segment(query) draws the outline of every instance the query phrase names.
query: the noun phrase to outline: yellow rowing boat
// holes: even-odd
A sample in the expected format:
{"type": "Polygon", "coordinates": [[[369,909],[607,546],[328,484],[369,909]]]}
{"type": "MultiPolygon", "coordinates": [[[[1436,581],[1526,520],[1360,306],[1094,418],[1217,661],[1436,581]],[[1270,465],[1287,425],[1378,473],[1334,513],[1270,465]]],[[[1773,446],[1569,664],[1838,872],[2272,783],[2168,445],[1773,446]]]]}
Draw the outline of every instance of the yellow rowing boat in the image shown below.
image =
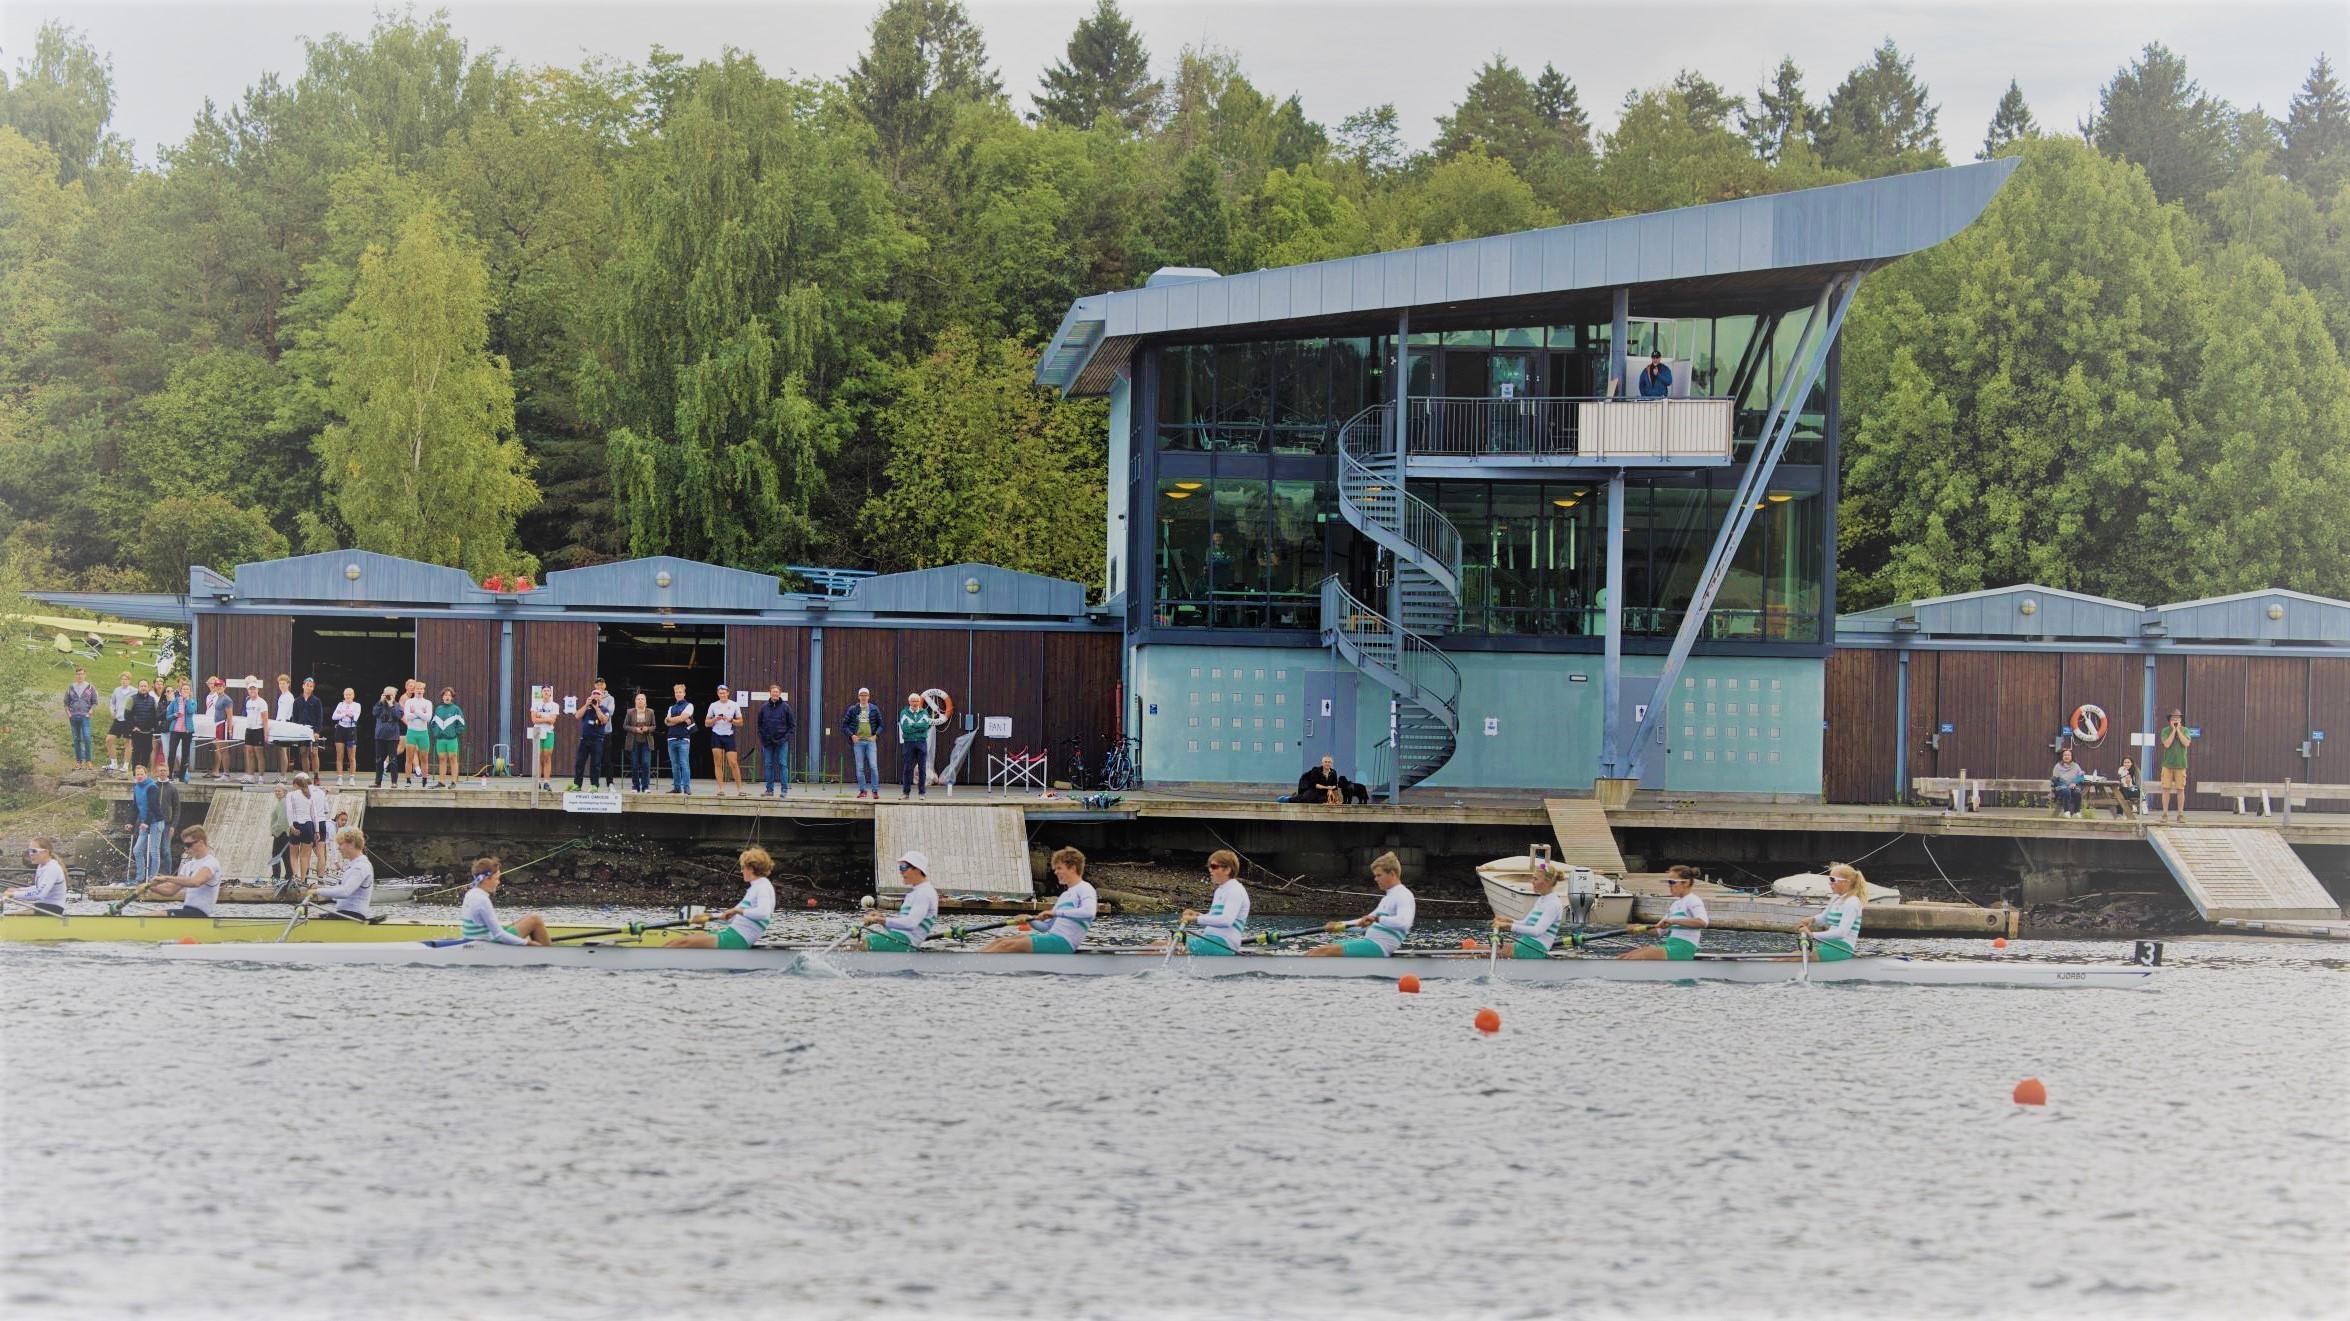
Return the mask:
{"type": "MultiPolygon", "coordinates": [[[[180,943],[278,942],[327,943],[364,943],[456,939],[459,927],[453,922],[383,921],[370,924],[319,917],[296,923],[289,932],[285,916],[176,917],[159,915],[48,915],[11,912],[0,916],[0,943],[47,943],[69,941],[180,943]]],[[[604,926],[549,925],[551,939],[610,931],[625,923],[604,926]]],[[[645,945],[666,945],[671,930],[646,930],[634,939],[645,945]]]]}

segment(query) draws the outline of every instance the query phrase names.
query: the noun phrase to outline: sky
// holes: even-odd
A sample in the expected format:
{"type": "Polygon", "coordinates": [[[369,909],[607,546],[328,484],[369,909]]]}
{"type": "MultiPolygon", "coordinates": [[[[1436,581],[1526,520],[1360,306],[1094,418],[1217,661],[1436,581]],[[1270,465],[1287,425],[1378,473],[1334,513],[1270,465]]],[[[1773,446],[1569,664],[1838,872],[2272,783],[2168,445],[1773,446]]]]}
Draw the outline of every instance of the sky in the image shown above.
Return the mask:
{"type": "MultiPolygon", "coordinates": [[[[1627,92],[1664,82],[1686,66],[1750,97],[1785,53],[1794,56],[1816,101],[1888,35],[1908,54],[1937,104],[1946,155],[1970,159],[2008,79],[2016,78],[2043,128],[2070,130],[2095,109],[2097,88],[2151,40],[2170,46],[2210,94],[2280,116],[2319,53],[2350,63],[2350,6],[2335,0],[2192,5],[2153,3],[1692,3],[1688,1],[1476,3],[1471,0],[1220,0],[1121,0],[1162,70],[1186,44],[1228,48],[1260,90],[1299,94],[1309,116],[1329,127],[1362,107],[1393,101],[1410,145],[1423,147],[1483,62],[1498,53],[1532,73],[1549,61],[1574,80],[1597,129],[1610,127],[1627,92]]],[[[365,33],[377,6],[333,0],[206,4],[189,0],[0,0],[0,63],[14,69],[43,21],[62,19],[112,56],[118,98],[113,127],[151,164],[157,145],[178,142],[207,97],[225,106],[264,73],[298,74],[304,37],[365,33]]],[[[827,77],[843,74],[863,47],[877,0],[599,4],[565,0],[444,0],[453,28],[470,43],[526,65],[575,65],[595,55],[639,61],[655,43],[697,59],[731,45],[752,52],[770,71],[827,77]]],[[[1019,109],[1094,0],[965,0],[1019,109]]]]}

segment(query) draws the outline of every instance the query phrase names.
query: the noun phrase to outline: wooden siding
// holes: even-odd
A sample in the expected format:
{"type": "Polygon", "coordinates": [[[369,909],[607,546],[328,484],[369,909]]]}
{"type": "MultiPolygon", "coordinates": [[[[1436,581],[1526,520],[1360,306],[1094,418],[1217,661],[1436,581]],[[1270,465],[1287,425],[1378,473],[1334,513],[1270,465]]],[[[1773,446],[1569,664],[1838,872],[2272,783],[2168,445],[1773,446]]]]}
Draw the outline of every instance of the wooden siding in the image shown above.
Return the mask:
{"type": "MultiPolygon", "coordinates": [[[[2241,656],[2192,656],[2187,658],[2186,699],[2182,704],[2186,725],[2204,730],[2190,751],[2189,784],[2204,780],[2239,780],[2249,777],[2248,741],[2245,737],[2249,659],[2241,656]]],[[[2232,806],[2232,801],[2198,793],[2190,797],[2189,808],[2202,809],[2232,806]]]]}
{"type": "MultiPolygon", "coordinates": [[[[1118,687],[1121,675],[1122,639],[1114,633],[1054,633],[1046,635],[1043,734],[1056,759],[1067,740],[1079,739],[1088,758],[1098,758],[1106,740],[1118,730],[1118,687]]],[[[1053,764],[1057,774],[1063,769],[1057,759],[1053,764]]]]}
{"type": "Polygon", "coordinates": [[[976,717],[1002,716],[1011,718],[1010,738],[996,741],[983,736],[974,743],[961,782],[985,783],[986,754],[1045,747],[1044,715],[1052,687],[1065,682],[1074,684],[1074,676],[1065,681],[1046,665],[1046,634],[1036,632],[978,631],[973,633],[973,659],[968,710],[976,717]]]}
{"type": "Polygon", "coordinates": [[[895,717],[890,714],[903,704],[904,689],[898,686],[895,630],[883,628],[851,628],[827,627],[824,632],[823,690],[819,703],[827,729],[821,744],[825,772],[846,781],[854,780],[848,741],[837,729],[837,719],[854,700],[858,687],[871,688],[873,702],[881,710],[885,728],[881,763],[894,771],[895,762],[886,745],[895,737],[885,729],[895,717]]]}
{"type": "Polygon", "coordinates": [[[1909,674],[1909,776],[1912,783],[1919,777],[1937,774],[1938,751],[1934,741],[1939,729],[1939,667],[1934,656],[1926,654],[1913,654],[1909,674]]]}
{"type": "MultiPolygon", "coordinates": [[[[262,681],[264,693],[275,698],[275,675],[291,672],[293,618],[288,614],[203,614],[198,621],[198,660],[206,676],[217,675],[232,683],[243,677],[257,677],[262,681]]],[[[111,688],[113,676],[92,674],[102,693],[111,688]]]]}
{"type": "Polygon", "coordinates": [[[1897,708],[1899,655],[1891,650],[1840,649],[1830,654],[1825,669],[1825,705],[1830,714],[1822,748],[1823,794],[1830,802],[1875,803],[1891,801],[1895,790],[1895,762],[1879,747],[1892,739],[1897,708]]]}
{"type": "Polygon", "coordinates": [[[731,625],[726,628],[724,669],[728,683],[746,686],[745,702],[751,694],[764,694],[769,685],[779,683],[802,721],[808,718],[811,695],[807,690],[810,649],[810,630],[794,626],[731,625]]]}
{"type": "Polygon", "coordinates": [[[460,766],[470,772],[489,762],[499,740],[498,646],[500,624],[495,620],[417,618],[416,622],[415,674],[425,680],[436,703],[443,685],[454,688],[468,723],[460,745],[460,766]]]}
{"type": "Polygon", "coordinates": [[[2299,658],[2252,657],[2245,660],[2247,675],[2242,739],[2246,778],[2257,780],[2307,779],[2298,750],[2309,729],[2309,660],[2299,658]]]}
{"type": "MultiPolygon", "coordinates": [[[[905,692],[939,687],[953,699],[954,712],[943,729],[932,732],[940,747],[934,763],[944,766],[946,750],[962,732],[964,717],[972,714],[970,674],[974,640],[971,630],[955,629],[896,629],[898,678],[902,689],[891,702],[876,698],[895,721],[895,712],[905,709],[905,692]]],[[[896,752],[886,744],[882,757],[887,779],[895,780],[896,752]]],[[[967,764],[965,774],[971,781],[984,781],[984,766],[974,772],[967,764]]],[[[974,744],[974,757],[983,757],[974,744]]]]}
{"type": "MultiPolygon", "coordinates": [[[[824,689],[817,704],[825,724],[824,755],[828,772],[845,773],[849,754],[836,722],[860,686],[869,687],[891,727],[908,691],[938,686],[953,696],[956,715],[944,732],[947,748],[963,733],[963,717],[1009,716],[1014,724],[1009,740],[976,740],[957,782],[984,784],[989,751],[1056,748],[1067,738],[1082,737],[1090,758],[1114,729],[1122,640],[1118,635],[991,629],[903,629],[826,627],[824,634],[824,689]]],[[[886,746],[881,758],[886,780],[895,778],[895,753],[886,746]]]]}
{"type": "MultiPolygon", "coordinates": [[[[585,621],[520,621],[515,626],[515,667],[513,699],[516,716],[515,741],[521,742],[532,685],[552,685],[558,704],[566,696],[583,697],[592,690],[598,657],[597,625],[585,621]]],[[[577,744],[576,720],[568,717],[558,720],[554,767],[559,778],[568,781],[577,744]]],[[[521,748],[515,751],[517,764],[524,765],[521,748]]],[[[612,751],[608,760],[617,765],[617,751],[612,751]]],[[[696,699],[697,705],[708,700],[706,695],[696,699]]],[[[657,709],[667,703],[656,700],[657,709]]]]}

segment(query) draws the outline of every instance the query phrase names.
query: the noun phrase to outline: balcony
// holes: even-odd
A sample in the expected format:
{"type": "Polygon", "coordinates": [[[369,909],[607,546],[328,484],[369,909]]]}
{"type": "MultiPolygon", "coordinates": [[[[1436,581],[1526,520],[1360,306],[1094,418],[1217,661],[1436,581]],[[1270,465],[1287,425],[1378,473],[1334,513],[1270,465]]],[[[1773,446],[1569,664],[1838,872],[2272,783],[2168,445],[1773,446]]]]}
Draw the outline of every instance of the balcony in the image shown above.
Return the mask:
{"type": "Polygon", "coordinates": [[[1637,400],[1578,397],[1414,397],[1406,403],[1409,431],[1406,452],[1413,474],[1435,476],[1484,472],[1501,465],[1534,468],[1720,466],[1732,461],[1735,401],[1725,397],[1637,400]]]}

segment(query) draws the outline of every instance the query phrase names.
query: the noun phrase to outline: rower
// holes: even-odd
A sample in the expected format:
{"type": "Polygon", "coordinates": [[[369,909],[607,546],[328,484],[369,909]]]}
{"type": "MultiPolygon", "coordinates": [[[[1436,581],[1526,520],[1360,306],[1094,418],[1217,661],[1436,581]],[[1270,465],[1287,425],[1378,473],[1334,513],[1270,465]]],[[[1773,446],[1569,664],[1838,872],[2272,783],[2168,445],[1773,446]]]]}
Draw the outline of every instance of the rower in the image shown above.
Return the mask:
{"type": "Polygon", "coordinates": [[[367,923],[371,921],[372,891],[375,879],[372,861],[366,856],[366,843],[363,833],[356,828],[344,827],[335,833],[334,842],[341,859],[337,880],[332,884],[315,887],[304,896],[304,905],[318,900],[331,901],[334,906],[318,915],[323,918],[367,923]]]}
{"type": "Polygon", "coordinates": [[[46,915],[63,916],[68,899],[66,874],[62,865],[54,855],[54,839],[43,836],[32,838],[25,852],[26,865],[34,869],[34,880],[31,884],[6,891],[4,898],[46,915]]]}
{"type": "Polygon", "coordinates": [[[510,924],[503,924],[498,919],[492,899],[501,882],[501,864],[498,858],[491,856],[477,859],[472,866],[472,883],[461,904],[459,935],[463,940],[508,945],[548,946],[551,942],[544,918],[536,913],[527,914],[510,924]]]}
{"type": "Polygon", "coordinates": [[[167,916],[213,918],[221,881],[221,864],[210,848],[206,832],[202,826],[190,826],[180,834],[184,857],[175,877],[155,879],[134,887],[126,903],[146,896],[166,900],[177,898],[182,906],[169,910],[167,916]]]}
{"type": "Polygon", "coordinates": [[[1390,957],[1396,953],[1409,933],[1416,919],[1416,900],[1402,883],[1400,859],[1391,851],[1378,856],[1371,864],[1372,878],[1384,895],[1373,912],[1348,922],[1328,924],[1326,929],[1336,933],[1350,926],[1364,929],[1364,936],[1321,945],[1306,951],[1310,957],[1390,957]]]}
{"type": "Polygon", "coordinates": [[[764,848],[753,847],[738,854],[738,866],[747,891],[737,904],[709,919],[720,924],[716,931],[689,932],[672,937],[667,943],[672,948],[749,949],[764,936],[775,912],[776,898],[771,877],[775,862],[764,848]]]}
{"type": "Polygon", "coordinates": [[[984,948],[982,954],[1019,953],[1060,954],[1074,953],[1099,913],[1095,888],[1084,879],[1085,855],[1074,847],[1060,847],[1050,856],[1050,867],[1063,891],[1050,912],[1031,919],[1032,932],[1001,937],[984,948]]]}
{"type": "Polygon", "coordinates": [[[1245,941],[1251,906],[1247,889],[1237,877],[1239,858],[1231,849],[1219,849],[1210,855],[1206,864],[1210,880],[1215,886],[1210,907],[1205,913],[1187,908],[1180,917],[1179,927],[1189,927],[1185,947],[1190,954],[1213,956],[1234,956],[1245,941]]]}
{"type": "Polygon", "coordinates": [[[1652,925],[1665,934],[1658,944],[1635,949],[1619,956],[1619,960],[1661,960],[1688,961],[1696,958],[1704,931],[1710,924],[1705,904],[1694,890],[1698,875],[1697,868],[1676,864],[1668,870],[1668,885],[1672,899],[1666,915],[1652,925]]]}
{"type": "Polygon", "coordinates": [[[1797,929],[1803,933],[1818,932],[1812,939],[1811,957],[1822,962],[1846,961],[1855,957],[1864,909],[1865,880],[1856,867],[1837,862],[1827,869],[1833,896],[1821,914],[1803,919],[1797,929]]]}
{"type": "Polygon", "coordinates": [[[1536,896],[1527,913],[1515,921],[1497,915],[1492,921],[1496,942],[1504,929],[1513,934],[1510,957],[1516,959],[1543,959],[1549,956],[1558,938],[1565,916],[1564,904],[1556,893],[1558,874],[1555,868],[1544,866],[1535,868],[1528,880],[1536,896]]]}
{"type": "Polygon", "coordinates": [[[882,930],[870,930],[865,933],[866,950],[873,952],[911,952],[927,940],[936,924],[939,907],[938,895],[927,874],[929,864],[926,854],[918,850],[910,850],[901,855],[896,864],[902,881],[909,886],[897,911],[887,915],[871,909],[862,914],[861,921],[868,926],[880,926],[882,930]]]}

